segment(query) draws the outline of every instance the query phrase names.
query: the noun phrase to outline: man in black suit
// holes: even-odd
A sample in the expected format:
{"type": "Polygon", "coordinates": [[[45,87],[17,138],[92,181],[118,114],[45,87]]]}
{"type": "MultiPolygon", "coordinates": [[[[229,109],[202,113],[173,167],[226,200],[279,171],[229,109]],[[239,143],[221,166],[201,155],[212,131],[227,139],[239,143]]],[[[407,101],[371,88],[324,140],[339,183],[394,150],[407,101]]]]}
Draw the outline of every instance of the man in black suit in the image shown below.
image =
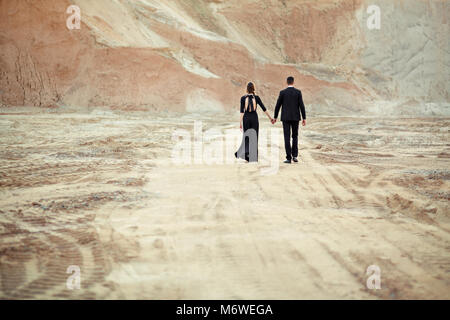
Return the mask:
{"type": "Polygon", "coordinates": [[[288,87],[280,92],[276,105],[272,125],[276,122],[281,107],[282,107],[281,116],[281,120],[283,124],[284,137],[286,154],[286,159],[283,163],[291,163],[291,158],[294,162],[298,162],[298,133],[300,120],[302,119],[302,125],[306,126],[306,114],[301,91],[293,87],[294,81],[294,77],[288,77],[287,80],[288,87]],[[292,132],[292,148],[290,142],[291,130],[292,132]],[[301,118],[299,117],[301,112],[301,118]]]}

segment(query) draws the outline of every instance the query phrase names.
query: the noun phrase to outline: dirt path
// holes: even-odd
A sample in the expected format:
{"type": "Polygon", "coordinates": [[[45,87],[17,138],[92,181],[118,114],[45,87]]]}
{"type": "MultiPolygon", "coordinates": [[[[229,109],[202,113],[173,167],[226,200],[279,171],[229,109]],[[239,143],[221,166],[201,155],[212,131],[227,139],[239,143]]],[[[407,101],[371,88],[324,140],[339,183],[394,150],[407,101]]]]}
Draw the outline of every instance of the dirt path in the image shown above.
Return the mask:
{"type": "MultiPolygon", "coordinates": [[[[195,117],[186,115],[175,119],[161,115],[149,117],[105,113],[85,115],[3,115],[0,121],[2,135],[1,142],[0,298],[78,298],[213,299],[217,298],[258,299],[362,298],[367,299],[450,298],[450,225],[448,204],[450,168],[448,157],[449,120],[441,119],[386,120],[321,118],[313,120],[301,134],[300,164],[281,165],[276,175],[261,175],[262,164],[174,165],[170,159],[170,139],[174,128],[191,129],[195,117]],[[68,290],[66,286],[68,265],[78,265],[81,270],[81,290],[68,290]],[[372,264],[381,269],[381,290],[368,290],[366,269],[372,264]]],[[[205,129],[217,128],[222,132],[234,126],[230,119],[204,119],[205,129]]]]}

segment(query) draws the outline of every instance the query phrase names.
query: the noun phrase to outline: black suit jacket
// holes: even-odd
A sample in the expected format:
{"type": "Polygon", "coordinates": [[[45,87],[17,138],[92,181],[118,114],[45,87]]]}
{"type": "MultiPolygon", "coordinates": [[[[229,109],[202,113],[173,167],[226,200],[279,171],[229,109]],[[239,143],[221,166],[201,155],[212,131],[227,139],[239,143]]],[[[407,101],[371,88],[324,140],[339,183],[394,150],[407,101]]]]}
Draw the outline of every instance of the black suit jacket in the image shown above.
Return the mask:
{"type": "Polygon", "coordinates": [[[280,108],[282,107],[281,116],[281,121],[300,121],[301,119],[306,120],[305,108],[302,97],[301,91],[293,87],[289,87],[279,92],[279,97],[277,101],[274,114],[274,118],[277,120],[280,108]],[[300,119],[300,112],[302,117],[300,119]]]}

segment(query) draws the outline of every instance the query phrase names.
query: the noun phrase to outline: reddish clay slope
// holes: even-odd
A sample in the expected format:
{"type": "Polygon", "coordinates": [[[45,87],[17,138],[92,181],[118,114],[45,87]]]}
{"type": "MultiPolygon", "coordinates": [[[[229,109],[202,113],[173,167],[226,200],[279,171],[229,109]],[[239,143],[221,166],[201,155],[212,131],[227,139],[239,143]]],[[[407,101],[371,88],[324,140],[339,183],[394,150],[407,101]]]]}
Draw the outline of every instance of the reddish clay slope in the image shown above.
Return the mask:
{"type": "Polygon", "coordinates": [[[305,100],[310,105],[319,108],[324,105],[354,108],[374,99],[392,98],[392,93],[385,88],[396,87],[391,83],[392,77],[385,77],[376,70],[376,57],[365,43],[366,36],[360,20],[366,5],[359,0],[282,1],[272,0],[262,2],[233,0],[225,1],[178,0],[174,1],[135,0],[107,1],[66,0],[18,1],[0,0],[0,96],[2,104],[12,106],[103,106],[133,109],[148,109],[195,110],[200,108],[225,109],[236,108],[236,102],[243,91],[247,81],[253,81],[269,106],[273,105],[287,75],[296,76],[296,83],[305,93],[305,100]],[[67,7],[72,4],[80,6],[82,14],[81,30],[66,29],[67,7]],[[371,64],[371,69],[365,69],[364,63],[371,64]]]}

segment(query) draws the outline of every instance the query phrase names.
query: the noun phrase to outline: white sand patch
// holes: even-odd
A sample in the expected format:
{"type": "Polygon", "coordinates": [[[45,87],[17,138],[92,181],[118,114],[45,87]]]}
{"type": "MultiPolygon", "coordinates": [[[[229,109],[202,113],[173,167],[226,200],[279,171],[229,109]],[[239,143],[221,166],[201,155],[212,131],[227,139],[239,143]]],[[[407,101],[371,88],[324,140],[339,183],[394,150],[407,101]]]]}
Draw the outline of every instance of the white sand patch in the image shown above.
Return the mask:
{"type": "Polygon", "coordinates": [[[450,117],[450,103],[438,103],[432,102],[424,103],[418,102],[400,101],[377,101],[373,103],[373,105],[368,107],[368,115],[380,115],[386,117],[409,117],[426,116],[437,117],[435,116],[450,117]]]}
{"type": "Polygon", "coordinates": [[[131,4],[118,1],[102,0],[91,1],[85,0],[74,0],[73,2],[80,7],[82,21],[88,25],[93,30],[94,34],[99,42],[111,46],[145,47],[160,48],[169,46],[167,42],[160,36],[147,27],[144,21],[138,20],[131,4]]]}
{"type": "Polygon", "coordinates": [[[260,43],[261,43],[260,39],[254,39],[253,37],[246,35],[250,33],[243,32],[243,26],[236,26],[232,25],[228,19],[217,11],[221,8],[221,4],[211,3],[210,6],[212,10],[214,16],[220,24],[226,31],[229,39],[245,47],[252,55],[256,59],[262,62],[266,62],[269,60],[277,62],[282,62],[278,57],[271,56],[260,43]]]}
{"type": "Polygon", "coordinates": [[[139,2],[142,5],[148,6],[154,9],[155,11],[151,13],[151,17],[159,21],[167,24],[172,25],[179,29],[193,34],[196,36],[212,41],[220,41],[225,42],[230,40],[215,33],[207,30],[203,28],[191,17],[182,9],[178,7],[176,3],[172,1],[168,2],[157,1],[153,0],[144,0],[139,2]]]}
{"type": "Polygon", "coordinates": [[[206,78],[220,78],[220,77],[214,74],[202,66],[192,57],[186,52],[182,50],[177,52],[172,52],[172,56],[188,71],[206,78]]]}
{"type": "Polygon", "coordinates": [[[186,111],[191,112],[220,112],[224,110],[222,103],[218,101],[209,93],[204,89],[196,89],[189,94],[186,100],[186,111]]]}

